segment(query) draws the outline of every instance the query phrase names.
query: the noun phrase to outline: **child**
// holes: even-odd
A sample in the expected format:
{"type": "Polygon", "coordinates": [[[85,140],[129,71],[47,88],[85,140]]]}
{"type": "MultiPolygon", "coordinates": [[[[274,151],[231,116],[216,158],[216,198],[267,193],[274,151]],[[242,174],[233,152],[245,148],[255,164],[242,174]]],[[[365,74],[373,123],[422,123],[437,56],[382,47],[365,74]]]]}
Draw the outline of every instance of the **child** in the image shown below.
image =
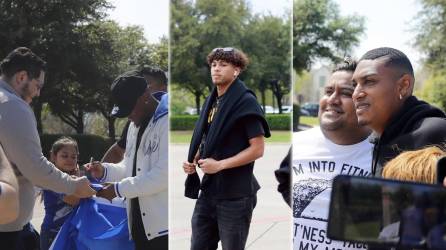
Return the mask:
{"type": "MultiPolygon", "coordinates": [[[[59,194],[49,190],[43,190],[42,194],[45,208],[45,216],[41,228],[41,238],[40,240],[41,250],[48,250],[61,227],[72,210],[79,202],[79,198],[72,195],[59,194]]],[[[68,174],[79,176],[79,168],[77,164],[78,154],[79,153],[77,143],[75,140],[69,137],[61,137],[52,146],[50,153],[50,159],[58,169],[68,174]]]]}

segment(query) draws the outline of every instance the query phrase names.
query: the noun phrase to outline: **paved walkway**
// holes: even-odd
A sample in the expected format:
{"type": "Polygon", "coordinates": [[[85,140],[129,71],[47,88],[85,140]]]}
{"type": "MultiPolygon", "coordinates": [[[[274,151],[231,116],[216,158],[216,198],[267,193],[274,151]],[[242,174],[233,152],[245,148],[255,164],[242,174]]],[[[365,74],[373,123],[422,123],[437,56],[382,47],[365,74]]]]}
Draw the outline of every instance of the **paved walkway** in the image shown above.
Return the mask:
{"type": "MultiPolygon", "coordinates": [[[[278,168],[279,164],[285,156],[289,148],[288,144],[275,144],[266,145],[264,157],[256,162],[255,168],[254,172],[262,188],[258,191],[258,203],[254,210],[250,232],[247,242],[246,249],[260,250],[267,249],[287,250],[292,249],[291,228],[291,221],[292,219],[291,210],[283,200],[280,194],[276,191],[277,185],[273,171],[278,168]]],[[[182,144],[173,144],[170,148],[170,177],[169,181],[170,201],[170,249],[190,249],[190,237],[191,235],[190,222],[195,200],[188,199],[183,196],[185,175],[182,169],[182,163],[187,157],[188,145],[182,144]]]]}

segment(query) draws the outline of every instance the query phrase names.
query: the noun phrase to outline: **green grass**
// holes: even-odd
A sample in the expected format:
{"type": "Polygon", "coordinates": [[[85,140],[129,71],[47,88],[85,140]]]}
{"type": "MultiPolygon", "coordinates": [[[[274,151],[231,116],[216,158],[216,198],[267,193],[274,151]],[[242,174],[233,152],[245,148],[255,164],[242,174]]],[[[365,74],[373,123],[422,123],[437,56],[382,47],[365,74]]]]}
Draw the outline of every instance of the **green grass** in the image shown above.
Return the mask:
{"type": "MultiPolygon", "coordinates": [[[[281,131],[275,130],[277,131],[271,131],[272,136],[271,137],[266,139],[266,143],[290,143],[291,139],[291,132],[289,131],[281,131]]],[[[190,142],[192,135],[192,131],[170,131],[170,142],[173,143],[190,143],[190,142]]]]}
{"type": "Polygon", "coordinates": [[[318,117],[302,116],[300,116],[300,124],[303,124],[313,126],[317,126],[319,125],[319,121],[318,117]]]}

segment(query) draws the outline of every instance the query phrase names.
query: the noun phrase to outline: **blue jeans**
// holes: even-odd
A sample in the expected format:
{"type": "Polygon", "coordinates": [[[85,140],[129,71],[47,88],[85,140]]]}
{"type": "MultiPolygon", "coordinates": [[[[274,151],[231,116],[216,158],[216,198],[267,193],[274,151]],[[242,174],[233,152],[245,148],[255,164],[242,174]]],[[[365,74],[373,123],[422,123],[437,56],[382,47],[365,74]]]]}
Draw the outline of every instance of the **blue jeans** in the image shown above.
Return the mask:
{"type": "Polygon", "coordinates": [[[244,249],[249,231],[250,224],[252,216],[252,212],[257,203],[256,195],[233,199],[215,199],[201,194],[196,203],[192,218],[192,229],[191,250],[216,250],[220,239],[224,250],[240,250],[244,249]]]}

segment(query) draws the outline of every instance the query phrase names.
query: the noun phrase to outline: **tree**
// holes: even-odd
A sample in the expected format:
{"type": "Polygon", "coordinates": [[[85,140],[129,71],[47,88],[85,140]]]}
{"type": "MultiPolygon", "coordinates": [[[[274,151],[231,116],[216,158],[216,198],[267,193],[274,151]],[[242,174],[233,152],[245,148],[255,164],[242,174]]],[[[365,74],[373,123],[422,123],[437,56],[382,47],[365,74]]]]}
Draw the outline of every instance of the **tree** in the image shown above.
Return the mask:
{"type": "Polygon", "coordinates": [[[29,47],[37,54],[43,58],[48,62],[48,69],[45,86],[42,90],[40,98],[36,99],[33,103],[39,131],[41,131],[42,127],[40,116],[42,109],[42,104],[53,98],[55,93],[52,90],[55,85],[65,83],[70,76],[71,60],[78,52],[78,48],[74,46],[77,40],[74,31],[78,25],[100,19],[106,16],[106,11],[112,6],[105,0],[68,0],[64,1],[42,0],[32,1],[6,0],[0,2],[0,17],[2,21],[0,24],[0,54],[5,55],[16,47],[23,46],[29,47]]]}
{"type": "Polygon", "coordinates": [[[72,46],[76,49],[77,53],[70,58],[70,70],[61,83],[53,86],[50,91],[53,95],[48,102],[52,112],[59,117],[66,123],[75,129],[77,133],[83,133],[84,123],[84,116],[86,112],[101,112],[109,123],[109,136],[114,138],[114,118],[109,115],[112,105],[110,98],[110,85],[115,77],[121,73],[129,69],[138,57],[140,53],[144,52],[147,45],[143,35],[142,27],[132,26],[125,28],[121,28],[116,22],[110,21],[96,21],[76,27],[73,31],[73,35],[77,38],[75,43],[72,46]]]}
{"type": "Polygon", "coordinates": [[[364,18],[356,16],[340,16],[338,6],[331,0],[294,0],[293,13],[293,67],[299,75],[304,70],[309,70],[313,62],[318,58],[325,58],[335,62],[339,61],[343,57],[348,54],[349,50],[359,42],[359,36],[364,32],[364,18]]]}
{"type": "Polygon", "coordinates": [[[172,82],[191,92],[195,97],[196,108],[199,111],[201,107],[200,100],[211,88],[209,74],[209,68],[206,61],[207,54],[215,47],[240,47],[244,28],[249,16],[249,12],[245,2],[242,0],[198,0],[194,1],[188,0],[173,0],[171,4],[171,43],[172,55],[171,72],[172,82]]]}
{"type": "Polygon", "coordinates": [[[430,0],[421,0],[422,9],[417,16],[417,25],[415,29],[418,33],[416,37],[415,44],[425,55],[425,62],[427,65],[435,70],[446,69],[446,1],[430,0]]]}
{"type": "Polygon", "coordinates": [[[441,108],[446,109],[446,35],[446,1],[430,0],[421,0],[422,9],[417,16],[417,25],[415,29],[418,33],[415,40],[415,44],[424,55],[424,67],[430,74],[430,76],[422,90],[422,96],[427,100],[441,107],[441,108]]]}
{"type": "Polygon", "coordinates": [[[246,52],[250,55],[251,63],[247,72],[248,83],[251,87],[260,91],[262,103],[265,109],[265,93],[268,88],[271,89],[276,98],[280,113],[282,113],[282,97],[290,91],[290,85],[291,51],[289,18],[283,18],[270,15],[256,15],[250,21],[246,30],[245,37],[243,44],[247,51],[246,52]]]}

